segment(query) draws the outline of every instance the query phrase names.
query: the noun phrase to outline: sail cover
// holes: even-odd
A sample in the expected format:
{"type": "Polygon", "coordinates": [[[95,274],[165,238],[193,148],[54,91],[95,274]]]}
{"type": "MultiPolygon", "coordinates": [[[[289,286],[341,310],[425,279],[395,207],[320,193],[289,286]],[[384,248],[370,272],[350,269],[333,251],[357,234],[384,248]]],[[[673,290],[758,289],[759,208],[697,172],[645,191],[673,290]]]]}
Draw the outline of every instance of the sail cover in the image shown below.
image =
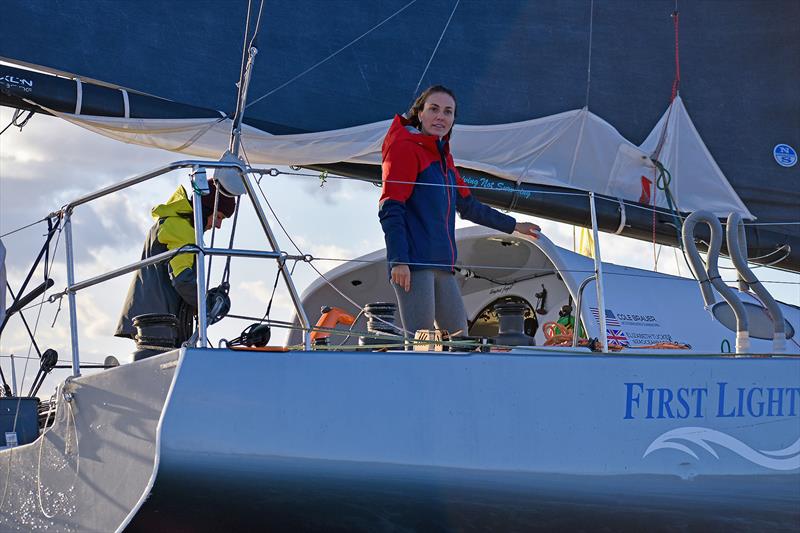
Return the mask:
{"type": "MultiPolygon", "coordinates": [[[[651,0],[632,9],[629,0],[563,0],[559,2],[374,0],[342,2],[264,0],[258,51],[245,120],[252,127],[273,135],[341,131],[373,125],[407,109],[417,90],[435,82],[450,86],[458,96],[458,123],[470,126],[457,131],[457,142],[467,142],[469,127],[502,127],[558,118],[584,123],[581,151],[593,145],[592,132],[604,130],[604,120],[621,136],[621,145],[602,156],[607,160],[594,176],[545,164],[550,147],[522,172],[533,157],[514,162],[500,172],[514,180],[555,179],[577,188],[588,188],[582,180],[597,180],[611,194],[634,198],[644,183],[619,182],[612,171],[618,155],[621,168],[637,153],[659,151],[659,159],[673,173],[672,191],[681,210],[693,208],[687,192],[691,172],[708,176],[707,198],[716,212],[737,208],[737,195],[751,215],[768,224],[762,232],[774,232],[776,247],[800,236],[800,166],[777,154],[776,147],[800,148],[800,38],[800,3],[795,0],[699,0],[678,3],[679,17],[674,17],[675,0],[651,0]],[[660,117],[677,136],[665,139],[658,127],[660,117]],[[665,114],[674,85],[682,98],[665,114]],[[725,175],[735,195],[716,177],[725,175]]],[[[139,2],[51,1],[5,0],[0,21],[0,55],[8,60],[145,93],[212,112],[182,118],[231,116],[235,105],[248,7],[257,12],[261,1],[154,2],[144,10],[139,2]]],[[[129,108],[120,97],[104,103],[118,117],[159,118],[154,109],[137,112],[132,91],[129,108]]],[[[492,158],[467,155],[458,146],[454,154],[476,165],[498,166],[492,158]]],[[[103,115],[87,104],[96,95],[86,86],[80,115],[103,115]]],[[[214,122],[205,136],[226,125],[214,122]]],[[[75,105],[59,112],[76,112],[75,105]]]]}
{"type": "MultiPolygon", "coordinates": [[[[677,97],[642,145],[637,147],[606,122],[585,108],[518,123],[483,126],[456,126],[452,138],[452,147],[458,166],[482,171],[518,183],[534,183],[597,192],[635,202],[653,195],[657,206],[688,211],[706,209],[723,218],[734,211],[746,218],[753,218],[719,168],[694,127],[681,98],[677,97]],[[651,156],[673,170],[670,191],[675,205],[669,205],[666,194],[655,194],[657,175],[651,156]]],[[[302,134],[274,135],[249,126],[244,127],[242,144],[250,164],[310,165],[342,162],[379,165],[381,161],[381,143],[391,121],[390,120],[339,130],[302,134]]],[[[220,118],[196,119],[137,119],[78,115],[50,111],[73,123],[114,139],[202,157],[217,158],[227,149],[232,120],[220,118]]]]}

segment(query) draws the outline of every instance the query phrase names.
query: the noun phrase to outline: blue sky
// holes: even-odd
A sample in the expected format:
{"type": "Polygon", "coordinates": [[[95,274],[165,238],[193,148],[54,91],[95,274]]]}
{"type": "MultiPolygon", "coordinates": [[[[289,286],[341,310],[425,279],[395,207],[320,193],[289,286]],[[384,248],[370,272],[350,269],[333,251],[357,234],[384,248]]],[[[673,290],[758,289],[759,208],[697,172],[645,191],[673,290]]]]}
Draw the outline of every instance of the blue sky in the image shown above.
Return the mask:
{"type": "MultiPolygon", "coordinates": [[[[119,143],[49,116],[36,115],[22,131],[12,127],[0,137],[0,235],[40,218],[74,198],[136,174],[185,157],[160,150],[119,143]]],[[[378,188],[364,182],[330,179],[321,187],[317,178],[284,176],[263,178],[261,184],[270,204],[302,252],[318,257],[351,259],[384,246],[377,215],[378,188]]],[[[169,174],[75,210],[74,220],[77,280],[81,280],[139,260],[144,236],[151,223],[150,208],[166,199],[179,184],[189,184],[186,171],[169,174]]],[[[133,342],[112,336],[131,275],[80,292],[77,297],[82,361],[97,362],[112,354],[124,363],[131,360],[133,342]]],[[[264,313],[277,270],[273,261],[235,260],[232,265],[232,313],[261,317],[264,313]]],[[[31,325],[38,320],[37,340],[42,348],[53,347],[65,362],[70,359],[68,309],[65,301],[60,313],[56,302],[25,312],[31,325]]],[[[8,251],[7,264],[9,283],[17,289],[44,240],[45,226],[41,224],[2,238],[8,251]]],[[[0,342],[0,364],[10,380],[9,353],[24,359],[17,359],[17,374],[26,392],[39,365],[33,358],[24,369],[30,343],[18,317],[11,320],[0,342]]],[[[602,233],[601,250],[603,260],[652,270],[654,253],[652,244],[602,233]]],[[[785,282],[766,285],[778,299],[800,306],[800,275],[763,268],[755,270],[761,279],[785,282]]],[[[269,246],[249,205],[241,211],[235,246],[264,249],[269,246]]],[[[520,216],[519,220],[535,220],[556,244],[572,249],[573,236],[572,226],[520,216]]],[[[227,319],[209,329],[209,337],[215,342],[236,337],[249,322],[227,319]]],[[[685,264],[672,248],[661,249],[658,271],[688,276],[685,264]]],[[[281,282],[274,298],[272,319],[291,320],[291,301],[281,282]]],[[[62,290],[66,283],[63,237],[53,264],[54,289],[62,290]]],[[[307,265],[299,264],[293,277],[301,293],[317,276],[307,265]]],[[[272,228],[285,252],[296,252],[281,228],[275,223],[272,228]]],[[[48,396],[57,381],[66,377],[67,371],[55,372],[39,393],[48,396]]],[[[227,245],[231,225],[229,220],[215,238],[218,245],[227,245]]],[[[219,283],[223,261],[217,257],[212,266],[212,286],[219,283]]],[[[12,110],[1,108],[0,121],[3,127],[11,120],[12,110]]],[[[316,265],[325,272],[340,262],[323,260],[316,265]]],[[[283,331],[273,332],[274,344],[286,338],[283,331]]],[[[733,280],[733,270],[723,270],[723,277],[733,280]]],[[[41,268],[32,283],[41,283],[41,268]]],[[[470,225],[458,220],[458,227],[470,225]]]]}

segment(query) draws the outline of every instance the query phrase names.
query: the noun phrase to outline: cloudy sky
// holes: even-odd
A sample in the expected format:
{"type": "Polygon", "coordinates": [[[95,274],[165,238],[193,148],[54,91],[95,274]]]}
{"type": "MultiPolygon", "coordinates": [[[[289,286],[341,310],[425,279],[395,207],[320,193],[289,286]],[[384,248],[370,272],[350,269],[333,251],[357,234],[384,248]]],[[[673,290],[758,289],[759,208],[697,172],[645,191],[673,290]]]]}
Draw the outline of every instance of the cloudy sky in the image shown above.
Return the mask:
{"type": "MultiPolygon", "coordinates": [[[[0,137],[0,236],[41,218],[76,197],[183,157],[164,151],[116,142],[52,117],[36,115],[21,132],[13,126],[0,137]]],[[[275,212],[302,252],[319,257],[354,258],[384,246],[376,211],[379,189],[363,182],[329,179],[322,188],[316,178],[283,176],[264,178],[261,184],[275,212]]],[[[151,224],[150,209],[170,196],[179,184],[189,184],[186,171],[172,173],[76,209],[73,219],[77,280],[82,280],[140,259],[144,235],[151,224]]],[[[77,297],[81,359],[85,362],[101,362],[108,355],[114,355],[123,363],[131,360],[133,342],[112,336],[130,280],[129,275],[80,292],[77,297]]],[[[232,312],[240,315],[263,316],[277,271],[274,262],[235,259],[232,266],[232,312]]],[[[54,347],[65,364],[70,361],[68,306],[65,298],[61,311],[57,302],[30,309],[24,314],[35,331],[40,348],[54,347]]],[[[38,367],[29,339],[19,318],[12,319],[0,339],[0,362],[8,380],[11,374],[10,353],[16,356],[16,372],[20,390],[27,392],[38,367]]],[[[40,224],[2,238],[8,252],[6,263],[10,285],[17,290],[44,241],[45,225],[40,224]]],[[[653,269],[653,244],[605,234],[601,235],[602,259],[615,263],[653,269]]],[[[800,286],[786,283],[800,280],[799,276],[766,268],[758,270],[761,279],[785,282],[767,285],[779,299],[800,306],[800,286]]],[[[241,212],[235,245],[265,250],[267,244],[250,206],[241,212]]],[[[572,249],[573,227],[554,222],[535,220],[556,244],[572,249]]],[[[236,337],[249,322],[227,319],[209,329],[210,340],[236,337]]],[[[661,250],[658,271],[688,276],[685,266],[671,248],[661,250]]],[[[292,308],[288,294],[280,283],[273,305],[272,319],[292,320],[292,308]]],[[[66,284],[63,236],[54,257],[51,275],[60,291],[66,284]]],[[[317,277],[307,265],[299,264],[294,277],[300,292],[317,277]]],[[[69,372],[56,370],[39,393],[48,396],[57,382],[69,372]]],[[[295,250],[279,226],[272,227],[284,250],[295,254],[295,250]]],[[[218,284],[224,262],[217,257],[212,268],[212,286],[218,284]]],[[[218,244],[228,245],[230,220],[216,236],[218,244]]],[[[12,110],[0,108],[0,128],[11,120],[12,110]]],[[[338,262],[316,263],[324,271],[337,266],[338,262]]],[[[42,282],[41,265],[30,286],[42,282]]],[[[283,341],[285,332],[275,331],[273,341],[283,341]]],[[[733,280],[732,270],[723,274],[733,280]]],[[[458,220],[458,227],[469,225],[458,220]]]]}

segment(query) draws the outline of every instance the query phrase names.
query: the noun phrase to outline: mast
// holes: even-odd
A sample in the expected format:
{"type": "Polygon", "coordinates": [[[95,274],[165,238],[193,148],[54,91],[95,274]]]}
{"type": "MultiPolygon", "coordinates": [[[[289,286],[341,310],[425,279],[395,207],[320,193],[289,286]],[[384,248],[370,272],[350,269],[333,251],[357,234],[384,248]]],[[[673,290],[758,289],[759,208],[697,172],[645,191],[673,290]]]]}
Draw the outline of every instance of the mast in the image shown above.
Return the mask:
{"type": "MultiPolygon", "coordinates": [[[[257,40],[259,32],[264,1],[262,0],[260,6],[252,39],[246,47],[246,60],[243,58],[236,108],[231,131],[229,146],[229,152],[238,159],[241,146],[241,130],[248,94],[250,82],[253,73],[255,58],[258,53],[257,40]]],[[[297,290],[285,261],[278,260],[281,275],[285,282],[303,330],[304,349],[311,350],[310,329],[311,325],[302,303],[302,300],[297,290]]],[[[261,225],[273,250],[277,253],[281,251],[268,220],[255,195],[255,191],[248,174],[244,173],[240,176],[261,225]]],[[[247,23],[245,31],[245,42],[247,42],[250,20],[249,1],[248,8],[247,23]]]]}

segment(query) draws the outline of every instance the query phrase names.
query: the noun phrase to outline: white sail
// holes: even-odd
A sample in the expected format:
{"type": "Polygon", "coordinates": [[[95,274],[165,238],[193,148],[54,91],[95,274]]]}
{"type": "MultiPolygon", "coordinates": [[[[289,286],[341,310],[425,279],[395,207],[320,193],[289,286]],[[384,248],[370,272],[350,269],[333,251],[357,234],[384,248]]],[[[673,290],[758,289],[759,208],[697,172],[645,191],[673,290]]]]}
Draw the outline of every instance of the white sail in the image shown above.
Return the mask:
{"type": "MultiPolygon", "coordinates": [[[[452,137],[452,150],[459,166],[489,173],[514,182],[558,186],[600,193],[630,201],[652,204],[670,208],[665,192],[656,189],[657,175],[651,156],[655,156],[673,174],[669,189],[677,206],[682,211],[709,210],[722,217],[736,211],[744,218],[754,218],[729,183],[699,136],[681,100],[678,96],[642,145],[637,146],[625,138],[610,124],[585,108],[516,123],[478,126],[456,125],[452,137]]],[[[252,164],[305,165],[343,162],[379,165],[381,160],[381,145],[390,120],[337,130],[293,135],[273,135],[245,125],[241,141],[252,164]]],[[[67,114],[50,111],[75,124],[116,140],[202,157],[217,158],[228,148],[231,119],[137,119],[67,114]]]]}

